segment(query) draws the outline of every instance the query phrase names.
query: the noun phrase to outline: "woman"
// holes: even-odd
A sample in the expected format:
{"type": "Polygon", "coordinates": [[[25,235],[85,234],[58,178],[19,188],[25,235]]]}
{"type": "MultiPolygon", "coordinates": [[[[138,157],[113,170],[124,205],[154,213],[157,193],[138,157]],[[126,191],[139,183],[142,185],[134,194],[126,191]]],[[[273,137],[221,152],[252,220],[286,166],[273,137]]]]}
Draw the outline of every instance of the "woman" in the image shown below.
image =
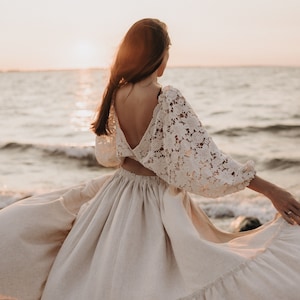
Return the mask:
{"type": "Polygon", "coordinates": [[[165,24],[155,19],[143,19],[134,24],[127,33],[118,51],[100,109],[92,127],[96,135],[96,156],[100,163],[107,166],[120,166],[114,174],[96,179],[84,185],[28,199],[12,205],[0,212],[0,228],[11,226],[13,234],[9,236],[1,231],[0,293],[23,299],[106,299],[152,299],[298,299],[300,266],[300,228],[291,224],[300,224],[300,205],[288,192],[256,176],[252,161],[241,165],[220,151],[204,129],[191,107],[178,90],[170,86],[161,88],[156,79],[162,76],[167,63],[170,42],[165,24]],[[268,196],[279,213],[275,220],[259,228],[245,233],[225,233],[216,229],[206,216],[190,198],[189,192],[211,197],[216,197],[241,190],[247,187],[268,196]]]}

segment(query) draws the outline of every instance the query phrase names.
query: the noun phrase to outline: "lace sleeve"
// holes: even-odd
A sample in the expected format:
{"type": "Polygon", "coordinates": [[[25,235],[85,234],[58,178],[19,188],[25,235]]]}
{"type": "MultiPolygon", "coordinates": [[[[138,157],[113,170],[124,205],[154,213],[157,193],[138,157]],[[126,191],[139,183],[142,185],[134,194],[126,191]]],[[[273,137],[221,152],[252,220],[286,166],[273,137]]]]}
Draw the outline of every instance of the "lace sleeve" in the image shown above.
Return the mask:
{"type": "Polygon", "coordinates": [[[111,133],[110,135],[106,135],[96,136],[95,151],[95,155],[97,160],[99,164],[105,167],[118,167],[122,162],[122,158],[118,157],[116,153],[116,128],[115,115],[114,108],[112,107],[110,112],[109,121],[109,126],[111,133]]]}
{"type": "Polygon", "coordinates": [[[153,171],[160,177],[170,184],[196,194],[198,194],[208,197],[218,197],[244,189],[248,185],[255,175],[254,163],[250,161],[242,165],[220,151],[205,129],[202,125],[194,111],[177,89],[169,87],[160,95],[160,102],[161,108],[158,112],[156,117],[150,128],[150,149],[142,149],[136,154],[143,165],[153,171]]]}

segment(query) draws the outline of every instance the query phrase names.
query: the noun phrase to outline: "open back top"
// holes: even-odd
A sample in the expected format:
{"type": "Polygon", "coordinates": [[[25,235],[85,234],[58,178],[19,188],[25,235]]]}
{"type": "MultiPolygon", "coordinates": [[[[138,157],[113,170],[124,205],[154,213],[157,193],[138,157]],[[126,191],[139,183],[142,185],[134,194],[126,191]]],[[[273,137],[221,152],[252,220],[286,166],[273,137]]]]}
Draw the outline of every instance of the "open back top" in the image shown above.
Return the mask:
{"type": "Polygon", "coordinates": [[[169,184],[193,193],[209,197],[218,197],[244,189],[255,176],[254,164],[251,160],[242,165],[220,151],[202,125],[193,109],[178,90],[170,85],[163,88],[158,98],[158,103],[154,109],[152,118],[137,147],[131,148],[119,124],[117,114],[112,106],[109,120],[109,124],[112,134],[108,136],[96,136],[96,158],[101,165],[109,167],[116,167],[121,165],[126,156],[136,160],[149,169],[169,184]]]}

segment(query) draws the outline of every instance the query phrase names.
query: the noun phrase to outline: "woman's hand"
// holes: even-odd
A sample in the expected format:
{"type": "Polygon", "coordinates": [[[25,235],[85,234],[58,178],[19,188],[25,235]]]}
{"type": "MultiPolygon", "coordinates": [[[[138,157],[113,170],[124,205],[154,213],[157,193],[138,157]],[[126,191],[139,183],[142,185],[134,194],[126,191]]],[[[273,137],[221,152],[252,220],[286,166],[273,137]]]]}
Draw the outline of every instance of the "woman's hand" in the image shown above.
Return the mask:
{"type": "Polygon", "coordinates": [[[273,190],[271,195],[267,197],[269,197],[269,198],[272,202],[274,206],[286,221],[291,224],[296,224],[300,225],[300,203],[296,201],[296,199],[288,192],[282,189],[277,187],[277,188],[273,190]]]}
{"type": "Polygon", "coordinates": [[[257,176],[250,182],[248,188],[249,188],[263,194],[271,200],[274,206],[281,215],[288,223],[292,224],[296,224],[300,225],[300,204],[290,193],[283,189],[269,182],[262,179],[257,176]]]}

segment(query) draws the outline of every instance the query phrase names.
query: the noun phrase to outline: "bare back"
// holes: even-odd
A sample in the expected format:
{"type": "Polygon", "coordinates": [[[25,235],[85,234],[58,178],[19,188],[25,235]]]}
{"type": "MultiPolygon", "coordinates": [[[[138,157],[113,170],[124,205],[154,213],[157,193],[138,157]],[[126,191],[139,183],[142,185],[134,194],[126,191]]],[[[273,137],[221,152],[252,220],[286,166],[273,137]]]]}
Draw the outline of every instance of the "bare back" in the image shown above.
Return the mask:
{"type": "MultiPolygon", "coordinates": [[[[143,87],[136,84],[135,85],[129,84],[123,87],[119,90],[117,92],[115,100],[115,108],[119,123],[128,143],[131,148],[135,148],[140,142],[140,141],[148,127],[149,123],[152,119],[153,111],[158,101],[158,97],[160,90],[160,85],[154,83],[149,86],[143,87]]],[[[141,175],[155,175],[150,171],[137,162],[130,159],[126,159],[123,165],[128,170],[141,175]]]]}

